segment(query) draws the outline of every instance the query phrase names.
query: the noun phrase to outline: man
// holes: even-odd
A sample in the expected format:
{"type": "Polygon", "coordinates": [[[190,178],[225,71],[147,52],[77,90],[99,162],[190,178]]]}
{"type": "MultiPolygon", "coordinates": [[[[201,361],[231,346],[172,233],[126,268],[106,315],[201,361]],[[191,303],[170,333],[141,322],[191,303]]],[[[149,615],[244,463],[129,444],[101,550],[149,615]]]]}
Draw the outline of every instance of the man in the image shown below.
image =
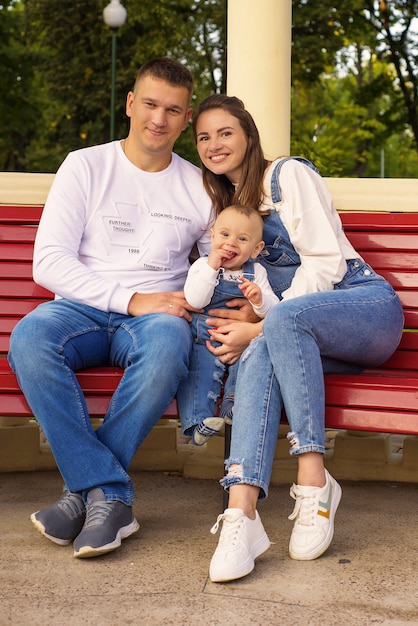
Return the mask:
{"type": "Polygon", "coordinates": [[[9,359],[24,394],[49,442],[66,487],[59,501],[31,515],[34,525],[45,537],[62,546],[74,542],[74,556],[84,558],[111,552],[140,527],[132,514],[133,486],[127,470],[138,447],[161,416],[187,373],[192,340],[189,325],[191,309],[182,292],[189,265],[188,257],[196,241],[201,254],[209,250],[210,200],[204,191],[199,170],[172,152],[175,142],[192,117],[190,105],[194,79],[184,66],[168,58],[151,60],[140,68],[133,91],[127,95],[126,112],[131,121],[127,139],[71,152],[59,168],[47,200],[35,242],[33,270],[35,281],[57,294],[55,300],[41,305],[20,321],[12,335],[9,359]],[[107,364],[124,368],[124,375],[113,396],[102,425],[93,432],[84,397],[74,373],[81,369],[107,364]]]}

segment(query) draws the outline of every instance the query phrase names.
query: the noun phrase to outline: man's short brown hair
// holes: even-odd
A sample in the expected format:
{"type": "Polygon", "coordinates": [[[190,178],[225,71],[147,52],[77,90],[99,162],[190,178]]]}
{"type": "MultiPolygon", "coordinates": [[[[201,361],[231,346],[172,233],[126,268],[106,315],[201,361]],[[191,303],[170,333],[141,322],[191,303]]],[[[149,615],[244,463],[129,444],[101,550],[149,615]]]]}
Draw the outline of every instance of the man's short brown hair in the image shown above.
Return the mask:
{"type": "Polygon", "coordinates": [[[188,89],[190,100],[192,96],[194,84],[194,80],[190,71],[182,64],[168,57],[160,57],[149,60],[141,66],[136,77],[135,86],[143,78],[147,76],[163,80],[171,85],[179,87],[183,87],[188,89]]]}

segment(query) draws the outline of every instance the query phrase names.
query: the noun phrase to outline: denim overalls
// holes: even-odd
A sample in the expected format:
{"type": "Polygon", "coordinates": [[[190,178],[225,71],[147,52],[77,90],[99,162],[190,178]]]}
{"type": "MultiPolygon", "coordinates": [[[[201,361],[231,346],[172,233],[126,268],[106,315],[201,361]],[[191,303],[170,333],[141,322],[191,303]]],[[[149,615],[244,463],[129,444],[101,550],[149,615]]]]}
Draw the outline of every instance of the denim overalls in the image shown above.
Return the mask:
{"type": "MultiPolygon", "coordinates": [[[[256,260],[266,269],[271,287],[280,300],[283,292],[290,286],[294,275],[301,262],[298,254],[291,243],[288,233],[277,211],[272,209],[269,215],[264,218],[263,238],[265,246],[256,260]]],[[[334,289],[342,289],[368,282],[385,281],[383,277],[375,273],[373,269],[360,258],[347,260],[347,271],[340,283],[334,285],[334,289]]],[[[318,173],[318,171],[312,163],[302,157],[286,157],[278,162],[273,170],[271,188],[273,204],[281,201],[281,190],[279,180],[279,175],[282,165],[290,159],[295,159],[303,163],[318,173]]]]}
{"type": "MultiPolygon", "coordinates": [[[[177,394],[177,401],[183,432],[188,435],[187,430],[202,422],[206,418],[214,415],[216,401],[219,397],[225,372],[228,368],[228,375],[229,385],[232,386],[235,380],[238,363],[228,367],[208,350],[205,342],[210,339],[206,322],[209,310],[215,308],[226,308],[226,303],[234,298],[243,298],[243,292],[237,287],[240,283],[223,279],[223,272],[222,267],[218,274],[218,283],[215,288],[210,302],[205,308],[203,313],[192,313],[191,327],[194,343],[189,365],[189,374],[186,380],[180,384],[177,394]]],[[[254,259],[249,259],[244,265],[240,273],[250,280],[254,280],[254,259]]],[[[213,342],[214,346],[219,345],[213,342]]]]}

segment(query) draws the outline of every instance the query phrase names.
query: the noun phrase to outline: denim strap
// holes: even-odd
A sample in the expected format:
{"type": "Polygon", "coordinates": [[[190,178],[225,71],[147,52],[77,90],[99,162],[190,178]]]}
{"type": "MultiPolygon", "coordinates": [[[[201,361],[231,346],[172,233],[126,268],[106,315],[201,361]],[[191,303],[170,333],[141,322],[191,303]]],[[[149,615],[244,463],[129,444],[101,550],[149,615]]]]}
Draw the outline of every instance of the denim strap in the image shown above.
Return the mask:
{"type": "Polygon", "coordinates": [[[295,156],[290,156],[282,159],[278,162],[274,168],[272,175],[271,185],[272,199],[273,203],[277,203],[281,201],[281,190],[279,180],[279,176],[281,168],[284,163],[289,160],[294,159],[304,164],[319,174],[318,169],[307,159],[303,157],[295,156]]]}

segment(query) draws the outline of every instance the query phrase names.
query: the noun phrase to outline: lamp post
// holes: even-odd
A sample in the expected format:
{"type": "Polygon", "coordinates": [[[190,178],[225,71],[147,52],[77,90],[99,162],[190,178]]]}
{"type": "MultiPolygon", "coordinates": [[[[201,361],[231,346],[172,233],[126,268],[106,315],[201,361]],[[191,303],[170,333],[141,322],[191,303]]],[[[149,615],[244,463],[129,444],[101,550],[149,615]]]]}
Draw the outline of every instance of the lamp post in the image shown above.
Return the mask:
{"type": "Polygon", "coordinates": [[[109,4],[103,9],[103,19],[105,23],[112,31],[112,45],[111,68],[111,93],[110,116],[110,140],[114,140],[115,114],[115,101],[116,79],[116,46],[117,32],[118,28],[124,24],[126,20],[127,12],[125,8],[121,5],[120,0],[111,0],[109,4]]]}

